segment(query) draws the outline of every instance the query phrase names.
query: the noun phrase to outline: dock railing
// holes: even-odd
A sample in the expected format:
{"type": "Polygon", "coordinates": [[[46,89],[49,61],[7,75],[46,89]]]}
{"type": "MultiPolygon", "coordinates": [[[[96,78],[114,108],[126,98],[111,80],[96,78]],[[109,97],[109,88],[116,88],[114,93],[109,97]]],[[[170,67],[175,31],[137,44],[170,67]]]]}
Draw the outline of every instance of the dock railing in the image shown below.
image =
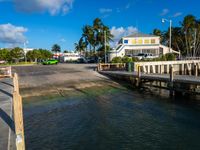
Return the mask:
{"type": "Polygon", "coordinates": [[[25,143],[24,132],[23,115],[22,98],[19,92],[19,85],[18,80],[18,76],[15,72],[13,79],[14,87],[13,96],[13,100],[14,116],[15,129],[16,139],[16,146],[17,150],[25,150],[25,143]]]}
{"type": "Polygon", "coordinates": [[[12,77],[11,67],[9,66],[7,67],[0,67],[0,78],[8,77],[12,77]]]}
{"type": "Polygon", "coordinates": [[[122,71],[126,70],[126,64],[124,63],[99,63],[98,66],[98,71],[122,71]]]}
{"type": "Polygon", "coordinates": [[[198,76],[198,75],[200,72],[200,60],[184,60],[180,61],[164,61],[146,62],[134,62],[134,67],[133,71],[137,72],[138,71],[138,67],[141,67],[141,72],[145,74],[152,74],[150,73],[157,74],[169,74],[170,72],[170,66],[173,66],[173,70],[175,74],[186,75],[190,75],[194,74],[198,76]]]}

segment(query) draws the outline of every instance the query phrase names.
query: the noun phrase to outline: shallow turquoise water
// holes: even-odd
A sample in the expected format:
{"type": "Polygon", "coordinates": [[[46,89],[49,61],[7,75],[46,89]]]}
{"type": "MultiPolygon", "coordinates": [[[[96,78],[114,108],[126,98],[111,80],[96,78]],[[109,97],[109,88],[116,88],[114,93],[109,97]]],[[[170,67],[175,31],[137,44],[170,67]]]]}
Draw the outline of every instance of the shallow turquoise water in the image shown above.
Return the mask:
{"type": "Polygon", "coordinates": [[[192,101],[181,98],[174,100],[170,100],[164,93],[160,96],[152,94],[148,92],[140,92],[132,90],[119,89],[115,90],[111,89],[99,94],[92,94],[88,91],[83,91],[79,96],[75,96],[54,98],[43,98],[43,100],[34,100],[26,101],[24,105],[25,128],[26,142],[27,149],[40,150],[69,150],[108,150],[157,149],[167,149],[196,150],[200,149],[200,104],[197,99],[192,101]]]}

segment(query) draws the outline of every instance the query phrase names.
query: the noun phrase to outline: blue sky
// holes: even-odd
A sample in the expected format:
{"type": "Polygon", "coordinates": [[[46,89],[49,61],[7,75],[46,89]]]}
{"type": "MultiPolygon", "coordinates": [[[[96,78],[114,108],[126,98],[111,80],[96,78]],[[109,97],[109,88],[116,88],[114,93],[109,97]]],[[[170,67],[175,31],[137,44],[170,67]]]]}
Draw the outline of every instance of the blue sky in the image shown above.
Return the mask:
{"type": "Polygon", "coordinates": [[[27,46],[33,48],[42,48],[51,49],[52,45],[56,43],[60,45],[63,50],[74,50],[74,43],[78,41],[81,35],[81,28],[86,24],[92,24],[92,21],[97,17],[101,18],[104,24],[108,25],[115,36],[116,41],[122,36],[138,31],[146,33],[151,33],[154,28],[167,29],[169,24],[162,24],[160,19],[164,18],[173,20],[173,26],[177,26],[186,14],[192,14],[198,18],[200,18],[200,9],[198,8],[200,4],[200,0],[122,0],[70,0],[0,0],[0,47],[6,47],[19,46],[23,47],[23,42],[28,41],[27,46]]]}

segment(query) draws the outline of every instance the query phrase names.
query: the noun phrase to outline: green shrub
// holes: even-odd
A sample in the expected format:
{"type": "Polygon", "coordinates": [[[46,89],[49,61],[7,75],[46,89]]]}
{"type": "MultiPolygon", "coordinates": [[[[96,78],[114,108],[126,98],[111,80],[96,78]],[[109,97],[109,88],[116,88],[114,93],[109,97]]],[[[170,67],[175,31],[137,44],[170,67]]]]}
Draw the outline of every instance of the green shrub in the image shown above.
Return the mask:
{"type": "Polygon", "coordinates": [[[136,57],[132,57],[132,61],[135,62],[141,61],[136,57]]]}
{"type": "Polygon", "coordinates": [[[133,62],[132,58],[128,57],[129,56],[125,56],[122,58],[122,62],[125,63],[133,62]]]}
{"type": "Polygon", "coordinates": [[[120,57],[114,57],[111,62],[112,63],[122,63],[122,58],[120,57]]]}
{"type": "Polygon", "coordinates": [[[176,56],[172,53],[169,53],[165,55],[166,60],[168,61],[172,61],[176,60],[176,56]]]}

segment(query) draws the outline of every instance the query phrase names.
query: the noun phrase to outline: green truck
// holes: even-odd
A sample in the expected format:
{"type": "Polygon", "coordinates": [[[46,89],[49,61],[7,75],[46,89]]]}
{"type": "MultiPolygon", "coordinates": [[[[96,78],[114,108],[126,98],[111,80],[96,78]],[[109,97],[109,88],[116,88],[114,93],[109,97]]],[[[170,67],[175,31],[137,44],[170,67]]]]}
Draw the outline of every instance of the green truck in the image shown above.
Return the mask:
{"type": "Polygon", "coordinates": [[[50,60],[45,61],[44,60],[43,65],[51,65],[58,64],[58,60],[52,59],[50,60]]]}

